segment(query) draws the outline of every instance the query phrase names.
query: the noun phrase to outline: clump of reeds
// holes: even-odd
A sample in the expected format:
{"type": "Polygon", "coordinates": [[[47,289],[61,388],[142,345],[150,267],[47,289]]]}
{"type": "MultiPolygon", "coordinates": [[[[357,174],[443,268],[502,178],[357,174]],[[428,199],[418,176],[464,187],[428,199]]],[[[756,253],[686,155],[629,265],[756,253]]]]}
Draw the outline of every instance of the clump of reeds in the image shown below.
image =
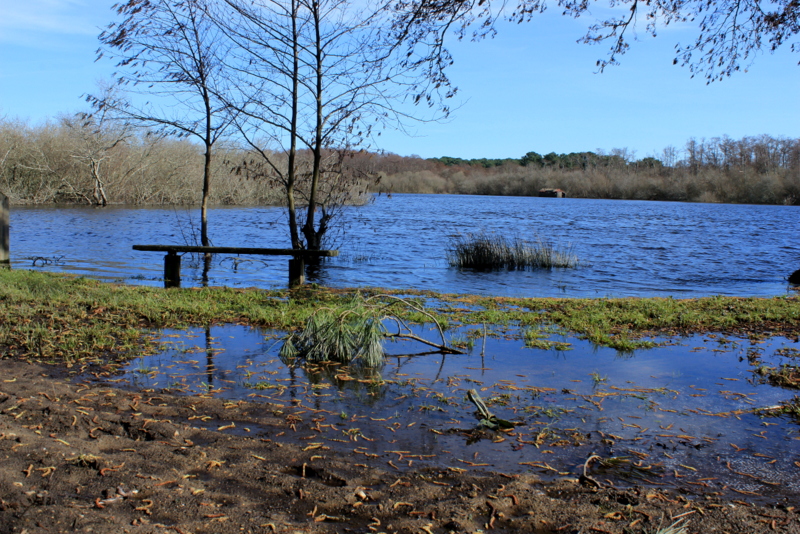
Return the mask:
{"type": "Polygon", "coordinates": [[[551,242],[538,237],[533,242],[517,237],[512,238],[479,232],[453,238],[447,247],[447,260],[453,267],[480,269],[484,270],[501,268],[514,269],[543,268],[573,268],[578,266],[579,262],[571,247],[560,248],[551,242]]]}
{"type": "Polygon", "coordinates": [[[441,324],[434,316],[404,299],[388,295],[380,295],[365,299],[357,293],[350,302],[338,307],[320,309],[309,317],[304,328],[287,336],[280,351],[281,358],[286,362],[300,357],[308,362],[322,362],[331,361],[348,364],[353,363],[367,367],[379,367],[384,359],[383,339],[409,339],[431,346],[443,353],[463,353],[462,351],[447,345],[441,324]],[[408,324],[391,311],[394,305],[404,306],[424,315],[436,325],[442,342],[438,343],[414,335],[408,324]],[[390,331],[388,324],[395,326],[395,330],[390,331]]]}
{"type": "Polygon", "coordinates": [[[293,333],[286,338],[280,352],[282,358],[289,359],[300,357],[312,362],[335,361],[343,363],[357,362],[370,367],[379,366],[383,361],[383,330],[380,318],[373,309],[367,307],[362,299],[353,299],[350,303],[340,308],[320,310],[309,318],[303,330],[293,333]]]}

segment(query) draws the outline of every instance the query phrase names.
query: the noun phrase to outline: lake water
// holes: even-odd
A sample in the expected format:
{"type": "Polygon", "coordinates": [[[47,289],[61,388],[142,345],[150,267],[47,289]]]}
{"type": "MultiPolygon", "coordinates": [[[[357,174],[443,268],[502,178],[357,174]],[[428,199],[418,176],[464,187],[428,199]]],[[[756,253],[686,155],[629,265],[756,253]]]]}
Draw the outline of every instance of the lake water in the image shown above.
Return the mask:
{"type": "MultiPolygon", "coordinates": [[[[752,410],[786,402],[796,393],[765,384],[754,375],[747,359],[756,350],[770,366],[797,361],[797,342],[779,337],[767,341],[723,340],[710,335],[671,340],[667,346],[626,355],[569,337],[573,351],[544,351],[525,348],[518,334],[493,338],[467,355],[392,357],[382,369],[370,373],[309,367],[288,367],[278,360],[276,334],[228,324],[168,333],[174,348],[134,360],[115,381],[137,388],[169,388],[178,392],[254,400],[280,409],[304,422],[325,420],[324,450],[353,452],[404,469],[430,465],[455,469],[530,470],[543,476],[576,475],[591,452],[620,459],[620,465],[592,469],[593,476],[619,484],[637,482],[683,486],[699,493],[730,493],[733,497],[793,502],[800,493],[796,477],[798,422],[787,416],[763,419],[752,410]],[[476,435],[477,420],[464,392],[477,388],[498,416],[518,423],[514,435],[476,435]]],[[[495,295],[591,297],[634,296],[782,295],[792,291],[783,278],[800,266],[796,207],[499,197],[399,195],[348,209],[348,224],[337,240],[341,256],[327,261],[313,279],[331,287],[380,286],[495,295]],[[560,270],[472,272],[447,266],[445,251],[449,239],[468,232],[488,232],[510,237],[550,239],[559,246],[570,245],[583,264],[577,269],[560,270]]],[[[162,285],[163,253],[133,252],[132,244],[192,244],[199,210],[112,207],[108,208],[13,208],[11,216],[12,267],[60,271],[135,284],[162,285]]],[[[283,210],[265,207],[214,208],[209,215],[212,240],[218,246],[288,247],[283,210]]],[[[210,273],[210,285],[286,287],[288,259],[218,255],[210,273]]],[[[198,262],[184,258],[184,286],[198,285],[201,279],[198,262]]],[[[230,430],[277,439],[272,429],[241,424],[230,430]]],[[[228,422],[208,421],[209,428],[227,427],[228,422]]],[[[386,349],[404,351],[394,344],[386,349]]]]}
{"type": "MultiPolygon", "coordinates": [[[[366,286],[425,289],[446,292],[512,296],[589,297],[656,296],[692,297],[713,295],[774,296],[791,291],[784,278],[800,267],[797,207],[509,197],[441,195],[398,195],[377,197],[373,204],[347,209],[347,225],[335,241],[342,256],[327,261],[309,280],[336,287],[366,286]],[[477,272],[452,268],[446,263],[446,245],[453,236],[482,231],[527,239],[542,237],[560,246],[571,246],[583,265],[577,269],[477,272]]],[[[13,267],[61,271],[128,283],[161,285],[164,254],[132,251],[133,244],[191,244],[200,218],[198,209],[108,207],[103,209],[14,207],[11,213],[11,258],[13,267]]],[[[210,209],[210,233],[214,246],[289,247],[284,211],[266,206],[210,209]]],[[[286,287],[288,257],[216,256],[209,279],[210,285],[286,287]]],[[[198,264],[185,257],[182,266],[183,286],[199,285],[201,277],[198,264]]]]}
{"type": "MultiPolygon", "coordinates": [[[[246,421],[205,420],[189,424],[319,448],[319,454],[343,455],[356,452],[355,460],[400,470],[423,468],[499,471],[505,473],[533,472],[545,478],[578,475],[590,454],[619,459],[619,465],[593,466],[589,473],[617,485],[648,484],[681,488],[688,493],[716,493],[739,499],[795,503],[800,492],[796,471],[799,432],[797,420],[788,416],[766,417],[757,410],[789,402],[797,391],[771,386],[753,372],[752,357],[771,367],[794,363],[800,354],[796,341],[778,337],[763,341],[710,335],[670,339],[665,346],[624,354],[570,337],[571,350],[527,349],[515,330],[480,341],[465,355],[406,355],[427,348],[412,342],[386,343],[385,350],[392,355],[380,369],[363,369],[324,365],[286,366],[278,357],[281,333],[233,325],[164,332],[165,351],[132,360],[114,384],[152,391],[167,388],[174,393],[253,401],[297,424],[293,429],[265,427],[246,421]],[[494,414],[517,425],[510,434],[482,430],[465,392],[476,389],[494,414]]],[[[466,335],[469,326],[447,335],[466,335]]],[[[425,327],[419,326],[416,333],[426,337],[425,327]]]]}

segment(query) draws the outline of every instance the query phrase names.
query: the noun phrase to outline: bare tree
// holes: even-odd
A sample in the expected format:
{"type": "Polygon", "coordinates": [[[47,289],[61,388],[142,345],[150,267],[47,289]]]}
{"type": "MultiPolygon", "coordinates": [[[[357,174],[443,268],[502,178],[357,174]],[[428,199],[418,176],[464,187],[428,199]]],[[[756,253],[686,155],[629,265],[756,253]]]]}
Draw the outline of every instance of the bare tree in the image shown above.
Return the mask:
{"type": "Polygon", "coordinates": [[[204,148],[203,183],[201,206],[201,245],[209,246],[207,211],[210,191],[213,149],[215,144],[225,133],[231,122],[229,110],[217,96],[224,91],[221,61],[227,53],[227,41],[216,26],[206,18],[206,0],[129,0],[114,6],[117,14],[122,20],[111,24],[99,36],[101,46],[98,51],[98,59],[106,55],[114,59],[119,70],[115,75],[117,86],[147,95],[151,100],[141,105],[135,105],[104,96],[89,96],[87,100],[100,112],[108,108],[145,126],[159,128],[170,134],[195,138],[201,142],[204,148]]]}
{"type": "Polygon", "coordinates": [[[213,18],[237,46],[226,62],[230,85],[237,90],[226,96],[228,105],[238,112],[236,124],[244,140],[258,156],[258,161],[246,161],[242,167],[251,178],[266,178],[280,185],[284,189],[292,248],[302,249],[298,231],[296,205],[294,192],[297,181],[297,136],[300,100],[299,85],[300,71],[299,4],[297,0],[290,0],[286,3],[269,3],[270,11],[261,3],[238,2],[225,0],[214,12],[213,18]]]}
{"type": "Polygon", "coordinates": [[[485,0],[398,0],[398,17],[395,27],[396,37],[410,46],[420,42],[433,43],[440,52],[431,58],[431,65],[439,70],[451,62],[444,45],[445,35],[454,27],[461,38],[469,33],[478,38],[494,33],[496,20],[505,19],[518,22],[528,21],[551,5],[556,6],[564,15],[576,18],[590,14],[593,7],[610,8],[617,15],[593,23],[579,42],[594,44],[611,42],[608,54],[596,62],[601,72],[606,66],[617,64],[620,57],[630,48],[630,33],[641,23],[646,33],[656,37],[659,28],[673,24],[697,24],[697,33],[693,43],[686,46],[676,46],[675,64],[687,65],[693,75],[701,74],[709,81],[720,80],[749,65],[758,51],[774,51],[785,46],[800,53],[800,42],[796,39],[800,30],[800,2],[792,0],[556,0],[550,4],[545,0],[518,0],[512,2],[485,0]]]}
{"type": "MultiPolygon", "coordinates": [[[[79,113],[71,117],[62,118],[62,124],[70,131],[75,142],[71,156],[88,167],[92,181],[92,194],[90,199],[85,193],[78,193],[90,203],[99,206],[106,206],[108,202],[102,169],[102,164],[111,156],[113,149],[130,138],[132,134],[130,125],[125,122],[116,121],[109,114],[111,109],[107,107],[101,107],[97,113],[79,113]]],[[[106,99],[112,98],[109,93],[106,99]]]]}
{"type": "Polygon", "coordinates": [[[259,158],[245,165],[249,171],[274,180],[285,192],[291,244],[293,248],[320,249],[340,207],[366,189],[359,187],[365,177],[345,163],[357,147],[368,146],[378,129],[389,125],[400,126],[413,115],[401,110],[400,102],[404,99],[419,101],[423,93],[433,115],[448,113],[443,99],[450,95],[430,86],[425,73],[401,55],[388,31],[390,5],[346,0],[225,0],[226,10],[217,12],[214,17],[236,45],[226,65],[232,77],[229,103],[237,112],[239,132],[259,158]]]}
{"type": "Polygon", "coordinates": [[[5,153],[1,177],[3,190],[12,203],[33,203],[54,202],[65,181],[73,174],[75,163],[69,156],[64,157],[68,152],[68,142],[61,133],[61,129],[48,123],[33,128],[22,122],[16,121],[12,123],[5,123],[0,130],[0,148],[5,153]]]}
{"type": "Polygon", "coordinates": [[[23,138],[23,125],[18,123],[14,124],[10,123],[5,117],[0,117],[0,194],[8,191],[9,181],[6,172],[10,162],[10,158],[17,148],[23,138]]]}

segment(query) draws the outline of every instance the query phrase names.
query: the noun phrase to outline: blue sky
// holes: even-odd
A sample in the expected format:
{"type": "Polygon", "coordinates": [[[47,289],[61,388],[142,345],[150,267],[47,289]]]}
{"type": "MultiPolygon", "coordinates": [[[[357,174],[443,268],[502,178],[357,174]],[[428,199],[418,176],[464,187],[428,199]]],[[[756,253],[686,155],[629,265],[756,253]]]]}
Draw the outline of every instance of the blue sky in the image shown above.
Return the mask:
{"type": "MultiPolygon", "coordinates": [[[[634,150],[638,158],[656,154],[669,145],[681,148],[690,137],[705,138],[728,135],[734,138],[763,134],[800,138],[800,54],[786,50],[759,55],[748,71],[709,85],[701,78],[691,79],[688,69],[672,65],[674,44],[691,42],[691,26],[662,29],[656,39],[639,31],[640,42],[634,42],[620,65],[596,74],[595,62],[605,55],[606,45],[591,46],[575,43],[594,19],[591,15],[577,20],[563,17],[553,9],[528,24],[502,24],[496,38],[477,42],[450,42],[455,61],[450,77],[459,89],[456,111],[448,122],[412,124],[412,136],[388,130],[380,138],[380,148],[403,155],[504,158],[521,156],[532,150],[540,153],[622,148],[634,150]]],[[[94,62],[99,29],[112,20],[111,0],[4,0],[0,6],[0,116],[23,119],[35,123],[86,108],[80,95],[95,91],[99,80],[108,79],[113,69],[109,62],[94,62]]]]}

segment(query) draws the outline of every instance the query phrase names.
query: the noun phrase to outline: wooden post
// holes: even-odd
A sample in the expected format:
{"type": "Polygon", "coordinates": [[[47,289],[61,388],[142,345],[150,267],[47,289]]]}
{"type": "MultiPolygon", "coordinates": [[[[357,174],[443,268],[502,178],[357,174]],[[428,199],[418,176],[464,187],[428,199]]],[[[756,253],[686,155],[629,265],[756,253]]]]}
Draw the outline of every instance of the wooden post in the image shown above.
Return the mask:
{"type": "Polygon", "coordinates": [[[10,265],[10,245],[9,232],[10,220],[9,203],[8,199],[4,194],[0,193],[0,266],[6,267],[10,265]]]}
{"type": "Polygon", "coordinates": [[[305,283],[305,268],[304,259],[301,257],[295,257],[289,261],[289,288],[293,288],[301,286],[305,283]]]}
{"type": "Polygon", "coordinates": [[[164,260],[164,288],[180,287],[180,269],[181,257],[173,251],[169,251],[164,260]]]}

